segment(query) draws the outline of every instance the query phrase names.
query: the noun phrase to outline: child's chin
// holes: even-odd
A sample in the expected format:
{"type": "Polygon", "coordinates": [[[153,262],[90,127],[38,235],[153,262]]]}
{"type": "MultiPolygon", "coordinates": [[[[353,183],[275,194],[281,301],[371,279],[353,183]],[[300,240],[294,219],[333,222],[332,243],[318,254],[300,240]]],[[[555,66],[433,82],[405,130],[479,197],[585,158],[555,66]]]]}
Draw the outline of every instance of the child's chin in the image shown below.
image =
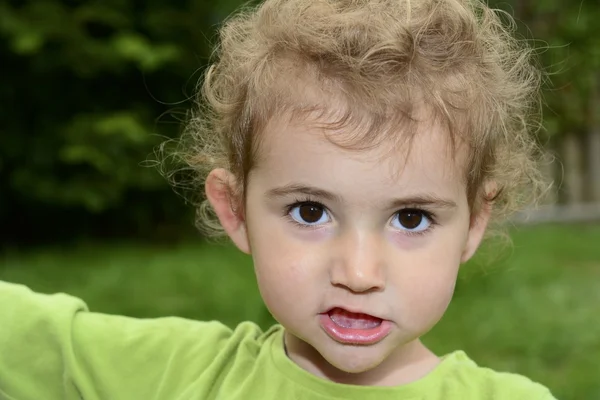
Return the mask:
{"type": "Polygon", "coordinates": [[[381,345],[365,346],[359,346],[336,344],[336,345],[327,347],[321,354],[327,362],[337,369],[343,372],[353,374],[357,374],[369,371],[378,366],[385,360],[386,356],[382,351],[383,349],[381,345]]]}

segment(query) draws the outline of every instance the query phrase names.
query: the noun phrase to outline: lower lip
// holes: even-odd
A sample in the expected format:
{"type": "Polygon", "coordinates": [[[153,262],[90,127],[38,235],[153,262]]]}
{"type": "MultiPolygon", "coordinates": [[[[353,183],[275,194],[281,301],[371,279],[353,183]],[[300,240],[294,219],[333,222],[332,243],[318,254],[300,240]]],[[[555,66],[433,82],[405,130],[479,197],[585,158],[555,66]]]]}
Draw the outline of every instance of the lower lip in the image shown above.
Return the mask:
{"type": "Polygon", "coordinates": [[[344,344],[367,345],[371,345],[379,342],[385,338],[391,331],[391,322],[389,321],[383,320],[379,326],[369,329],[357,329],[341,327],[333,321],[328,314],[320,314],[320,323],[322,327],[329,336],[336,341],[344,344]]]}

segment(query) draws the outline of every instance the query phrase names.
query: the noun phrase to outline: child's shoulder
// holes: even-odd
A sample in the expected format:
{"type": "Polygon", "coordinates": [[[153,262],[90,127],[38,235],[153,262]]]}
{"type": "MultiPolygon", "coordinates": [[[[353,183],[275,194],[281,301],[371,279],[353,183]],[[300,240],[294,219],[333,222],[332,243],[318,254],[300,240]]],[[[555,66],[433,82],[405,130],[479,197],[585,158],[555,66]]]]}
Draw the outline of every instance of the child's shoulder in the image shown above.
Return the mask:
{"type": "Polygon", "coordinates": [[[445,389],[463,396],[455,398],[481,399],[542,400],[550,400],[554,399],[550,391],[542,385],[533,381],[525,376],[513,373],[501,372],[485,367],[480,366],[462,351],[456,351],[445,356],[436,373],[444,377],[444,381],[449,386],[445,389]]]}

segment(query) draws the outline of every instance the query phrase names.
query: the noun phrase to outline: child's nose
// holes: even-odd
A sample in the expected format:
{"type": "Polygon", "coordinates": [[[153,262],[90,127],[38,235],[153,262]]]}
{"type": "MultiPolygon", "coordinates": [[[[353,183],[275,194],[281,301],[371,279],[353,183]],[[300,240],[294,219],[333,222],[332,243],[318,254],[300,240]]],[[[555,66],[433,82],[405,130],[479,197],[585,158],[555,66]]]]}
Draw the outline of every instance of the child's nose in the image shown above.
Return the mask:
{"type": "Polygon", "coordinates": [[[380,235],[374,234],[352,232],[340,238],[335,250],[338,253],[330,267],[330,280],[332,285],[339,286],[356,293],[361,293],[373,291],[381,291],[385,288],[386,278],[386,271],[385,258],[383,252],[383,239],[380,235]]]}

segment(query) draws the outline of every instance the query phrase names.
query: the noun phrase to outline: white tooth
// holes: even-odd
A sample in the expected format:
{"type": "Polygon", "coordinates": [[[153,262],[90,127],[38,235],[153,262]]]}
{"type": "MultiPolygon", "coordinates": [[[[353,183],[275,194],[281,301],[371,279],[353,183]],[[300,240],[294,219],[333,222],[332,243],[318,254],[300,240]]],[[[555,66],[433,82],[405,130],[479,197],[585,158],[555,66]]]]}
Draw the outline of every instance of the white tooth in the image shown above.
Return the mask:
{"type": "Polygon", "coordinates": [[[334,314],[330,317],[334,323],[344,328],[353,329],[371,329],[376,327],[380,325],[382,321],[371,319],[357,318],[353,318],[352,315],[344,312],[334,314]]]}

